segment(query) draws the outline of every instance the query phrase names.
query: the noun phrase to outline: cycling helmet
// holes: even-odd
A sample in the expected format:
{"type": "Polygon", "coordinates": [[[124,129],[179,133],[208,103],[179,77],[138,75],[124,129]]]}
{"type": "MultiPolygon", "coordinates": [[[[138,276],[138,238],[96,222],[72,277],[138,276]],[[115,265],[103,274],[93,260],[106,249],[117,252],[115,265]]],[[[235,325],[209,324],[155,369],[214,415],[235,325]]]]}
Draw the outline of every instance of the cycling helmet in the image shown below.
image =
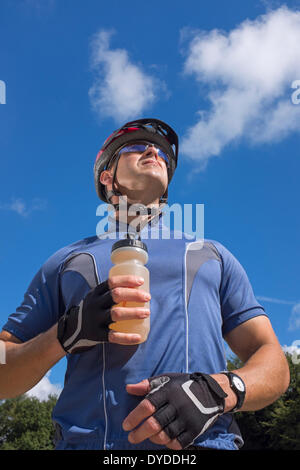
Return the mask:
{"type": "MultiPolygon", "coordinates": [[[[121,194],[115,189],[115,182],[117,166],[120,155],[120,151],[124,147],[132,142],[143,142],[147,141],[156,145],[169,157],[168,174],[168,184],[169,184],[177,167],[178,151],[178,137],[174,130],[168,125],[162,121],[150,118],[148,119],[141,119],[133,121],[127,123],[117,130],[112,133],[106,140],[97,155],[94,167],[94,180],[97,193],[100,199],[106,202],[111,203],[110,199],[114,195],[120,196],[121,194]],[[100,176],[103,171],[110,168],[112,163],[116,163],[113,178],[113,187],[112,191],[107,191],[105,186],[100,181],[100,176]]],[[[167,190],[161,199],[164,204],[167,200],[167,190]]]]}

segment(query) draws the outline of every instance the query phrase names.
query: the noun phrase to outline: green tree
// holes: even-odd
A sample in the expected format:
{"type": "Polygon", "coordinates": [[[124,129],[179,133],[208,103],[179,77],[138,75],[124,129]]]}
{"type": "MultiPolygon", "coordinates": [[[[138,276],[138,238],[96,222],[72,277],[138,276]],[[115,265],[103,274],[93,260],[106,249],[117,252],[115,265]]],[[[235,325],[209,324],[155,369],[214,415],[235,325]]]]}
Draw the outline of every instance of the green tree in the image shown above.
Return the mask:
{"type": "Polygon", "coordinates": [[[0,450],[50,450],[54,448],[53,442],[54,432],[54,428],[51,417],[52,410],[57,400],[57,396],[49,396],[48,401],[40,401],[36,398],[30,397],[24,395],[3,401],[0,405],[0,450]]]}
{"type": "MultiPolygon", "coordinates": [[[[285,354],[290,368],[290,384],[288,390],[275,402],[264,409],[253,412],[241,412],[234,414],[245,442],[243,450],[257,450],[261,449],[276,450],[300,450],[300,364],[293,363],[292,356],[288,353],[285,354]]],[[[238,358],[233,357],[228,360],[228,369],[233,370],[241,367],[242,363],[238,358]]]]}

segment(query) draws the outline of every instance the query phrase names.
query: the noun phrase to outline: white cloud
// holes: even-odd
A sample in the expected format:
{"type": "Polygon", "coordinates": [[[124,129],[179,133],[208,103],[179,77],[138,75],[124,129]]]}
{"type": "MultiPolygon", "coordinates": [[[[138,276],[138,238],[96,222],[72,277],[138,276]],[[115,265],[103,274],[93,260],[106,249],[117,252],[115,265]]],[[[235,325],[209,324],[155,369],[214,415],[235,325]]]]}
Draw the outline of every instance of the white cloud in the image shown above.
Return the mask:
{"type": "Polygon", "coordinates": [[[257,300],[262,301],[274,303],[280,304],[291,305],[295,305],[296,303],[297,302],[291,301],[290,301],[282,299],[275,298],[263,296],[256,296],[257,300]]]}
{"type": "Polygon", "coordinates": [[[23,199],[19,198],[14,198],[8,203],[0,203],[0,210],[5,210],[15,212],[19,215],[23,217],[27,217],[28,215],[34,211],[40,210],[44,210],[46,206],[46,201],[38,198],[33,199],[31,203],[26,203],[23,199]]]}
{"type": "Polygon", "coordinates": [[[49,379],[49,378],[51,371],[49,371],[33,388],[26,393],[27,396],[34,397],[38,398],[41,401],[47,400],[49,396],[50,395],[54,395],[59,396],[62,390],[62,388],[60,384],[52,384],[49,379]]]}
{"type": "Polygon", "coordinates": [[[291,346],[284,345],[282,348],[284,352],[289,354],[291,357],[292,362],[295,364],[300,364],[300,340],[295,340],[292,344],[291,346]]]}
{"type": "Polygon", "coordinates": [[[300,329],[300,303],[298,303],[293,306],[291,314],[289,321],[289,329],[290,331],[294,331],[298,329],[300,329]]]}
{"type": "Polygon", "coordinates": [[[257,300],[258,300],[262,302],[273,303],[285,305],[291,305],[293,306],[291,312],[289,320],[288,329],[290,331],[294,331],[300,329],[300,302],[290,301],[282,299],[275,298],[263,296],[256,296],[257,300]]]}
{"type": "Polygon", "coordinates": [[[294,355],[295,353],[300,354],[300,350],[299,346],[293,345],[289,346],[286,345],[282,346],[282,350],[283,348],[284,352],[290,353],[288,354],[294,355]]]}
{"type": "MultiPolygon", "coordinates": [[[[188,51],[184,67],[185,73],[194,76],[201,86],[205,85],[208,90],[207,98],[210,104],[209,111],[199,111],[197,123],[188,129],[182,141],[181,151],[192,158],[199,160],[200,167],[204,168],[210,157],[219,155],[226,145],[246,137],[251,144],[268,143],[280,140],[292,132],[300,132],[300,106],[292,103],[291,97],[294,90],[290,87],[295,80],[300,79],[300,12],[291,10],[284,6],[276,10],[270,11],[253,21],[247,20],[228,33],[219,30],[190,32],[188,51]]],[[[186,40],[187,32],[183,31],[186,40]]]]}
{"type": "Polygon", "coordinates": [[[142,67],[133,63],[130,59],[128,53],[125,49],[110,49],[110,41],[113,31],[100,30],[94,37],[92,41],[92,66],[95,71],[95,77],[94,82],[89,91],[90,102],[100,118],[107,117],[111,117],[118,122],[137,118],[143,111],[151,106],[157,97],[159,90],[165,90],[165,85],[157,79],[143,71],[142,67]]]}

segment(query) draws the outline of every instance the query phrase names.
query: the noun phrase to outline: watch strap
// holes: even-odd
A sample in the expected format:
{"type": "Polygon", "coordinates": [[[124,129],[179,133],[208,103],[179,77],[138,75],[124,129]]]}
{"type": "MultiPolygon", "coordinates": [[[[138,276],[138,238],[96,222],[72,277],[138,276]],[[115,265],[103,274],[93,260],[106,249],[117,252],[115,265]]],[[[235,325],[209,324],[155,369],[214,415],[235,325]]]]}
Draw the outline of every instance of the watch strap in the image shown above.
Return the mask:
{"type": "Polygon", "coordinates": [[[220,372],[228,377],[231,389],[233,390],[237,397],[237,403],[235,407],[229,412],[233,413],[239,411],[239,410],[242,406],[244,402],[246,391],[245,383],[244,382],[241,378],[241,377],[236,374],[229,371],[220,372]],[[243,391],[238,389],[234,382],[234,377],[236,377],[242,384],[244,389],[243,391]]]}

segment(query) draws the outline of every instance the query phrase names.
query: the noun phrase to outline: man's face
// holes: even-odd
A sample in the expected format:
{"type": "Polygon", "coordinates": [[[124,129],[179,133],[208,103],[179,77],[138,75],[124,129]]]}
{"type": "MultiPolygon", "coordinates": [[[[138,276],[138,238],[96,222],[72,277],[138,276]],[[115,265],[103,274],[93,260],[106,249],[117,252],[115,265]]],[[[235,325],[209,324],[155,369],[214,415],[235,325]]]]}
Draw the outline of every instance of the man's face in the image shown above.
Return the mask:
{"type": "Polygon", "coordinates": [[[168,184],[168,180],[167,163],[163,157],[159,156],[158,150],[154,145],[150,144],[144,151],[138,150],[127,152],[122,152],[119,159],[117,170],[116,181],[122,193],[128,191],[144,191],[152,194],[159,198],[163,195],[167,188],[168,184]]]}

